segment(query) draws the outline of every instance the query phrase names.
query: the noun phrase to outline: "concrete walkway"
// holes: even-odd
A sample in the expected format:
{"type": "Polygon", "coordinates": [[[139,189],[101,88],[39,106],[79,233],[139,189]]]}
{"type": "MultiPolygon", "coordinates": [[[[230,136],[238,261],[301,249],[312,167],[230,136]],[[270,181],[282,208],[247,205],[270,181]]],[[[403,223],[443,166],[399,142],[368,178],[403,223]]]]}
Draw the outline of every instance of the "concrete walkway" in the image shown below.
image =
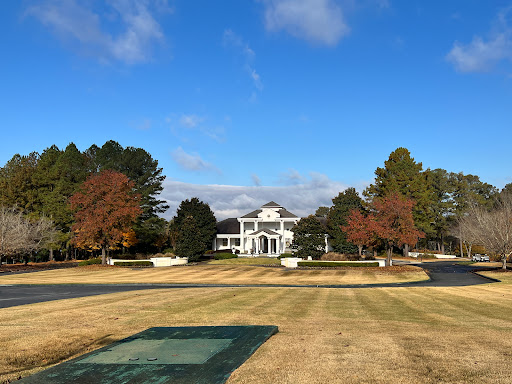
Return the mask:
{"type": "MultiPolygon", "coordinates": [[[[473,267],[469,265],[461,265],[453,261],[440,261],[442,262],[414,263],[426,270],[431,279],[427,281],[407,283],[374,284],[354,285],[286,285],[282,284],[262,285],[206,284],[111,284],[93,284],[81,285],[77,284],[41,285],[0,285],[0,308],[4,308],[41,302],[64,299],[121,292],[148,289],[198,288],[213,287],[256,287],[263,288],[267,287],[326,288],[366,288],[399,287],[435,287],[466,286],[491,283],[494,281],[477,275],[471,271],[484,269],[480,267],[473,267]]],[[[394,265],[407,264],[398,260],[394,265]]]]}

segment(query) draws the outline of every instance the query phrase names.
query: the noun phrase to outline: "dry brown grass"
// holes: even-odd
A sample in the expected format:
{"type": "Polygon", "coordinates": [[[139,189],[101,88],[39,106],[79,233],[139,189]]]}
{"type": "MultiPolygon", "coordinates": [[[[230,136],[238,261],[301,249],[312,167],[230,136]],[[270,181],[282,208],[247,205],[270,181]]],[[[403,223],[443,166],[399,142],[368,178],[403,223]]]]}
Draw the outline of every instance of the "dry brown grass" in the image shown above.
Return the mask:
{"type": "Polygon", "coordinates": [[[217,260],[213,260],[208,263],[214,265],[268,265],[281,266],[281,260],[276,258],[262,257],[240,257],[242,258],[237,258],[217,260]]]}
{"type": "Polygon", "coordinates": [[[498,270],[496,271],[484,271],[478,272],[478,274],[495,279],[499,280],[503,283],[510,284],[512,284],[512,271],[510,270],[502,271],[504,270],[498,270]]]}
{"type": "Polygon", "coordinates": [[[270,339],[241,367],[233,374],[227,383],[294,383],[510,383],[512,368],[510,361],[512,354],[512,286],[503,283],[470,287],[436,288],[310,289],[302,288],[206,288],[136,291],[34,304],[0,310],[2,333],[0,340],[0,382],[40,370],[56,362],[79,355],[153,326],[274,324],[279,326],[279,333],[270,339]]]}
{"type": "Polygon", "coordinates": [[[255,266],[235,265],[200,265],[177,267],[137,269],[95,266],[81,267],[63,270],[55,270],[13,275],[0,276],[0,284],[85,284],[138,283],[185,283],[266,284],[362,284],[402,282],[427,280],[429,278],[422,269],[415,267],[368,268],[309,270],[287,270],[283,268],[268,268],[255,266]]]}

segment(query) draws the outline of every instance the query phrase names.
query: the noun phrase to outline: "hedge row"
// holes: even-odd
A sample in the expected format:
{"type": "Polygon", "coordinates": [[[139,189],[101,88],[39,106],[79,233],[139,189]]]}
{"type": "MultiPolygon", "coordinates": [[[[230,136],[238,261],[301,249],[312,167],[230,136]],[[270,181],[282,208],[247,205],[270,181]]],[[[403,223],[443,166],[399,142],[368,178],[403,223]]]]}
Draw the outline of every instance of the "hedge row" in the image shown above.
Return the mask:
{"type": "Polygon", "coordinates": [[[135,266],[140,267],[144,266],[144,267],[148,266],[153,266],[153,264],[151,261],[143,260],[141,261],[130,261],[114,262],[114,265],[119,266],[135,266]]]}
{"type": "Polygon", "coordinates": [[[80,261],[78,265],[80,266],[84,266],[98,264],[102,264],[102,259],[100,258],[91,258],[91,259],[80,261]]]}
{"type": "Polygon", "coordinates": [[[345,262],[339,262],[319,261],[302,261],[298,262],[298,267],[338,267],[342,266],[353,267],[378,267],[380,263],[376,262],[369,263],[345,262]]]}
{"type": "Polygon", "coordinates": [[[238,255],[231,253],[218,253],[214,255],[214,259],[216,260],[220,260],[236,258],[238,257],[238,255]]]}

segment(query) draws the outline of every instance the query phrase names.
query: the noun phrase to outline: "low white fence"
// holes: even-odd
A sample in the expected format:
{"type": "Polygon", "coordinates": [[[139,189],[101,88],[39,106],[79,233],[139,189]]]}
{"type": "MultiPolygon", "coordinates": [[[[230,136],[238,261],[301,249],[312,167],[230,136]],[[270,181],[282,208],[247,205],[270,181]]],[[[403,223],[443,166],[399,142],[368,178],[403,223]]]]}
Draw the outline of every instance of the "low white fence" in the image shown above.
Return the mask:
{"type": "MultiPolygon", "coordinates": [[[[188,263],[188,257],[155,257],[148,260],[152,262],[154,267],[166,267],[178,265],[184,265],[188,263]]],[[[146,260],[136,260],[114,259],[108,259],[107,263],[110,265],[114,265],[117,262],[135,262],[148,261],[146,260]]]]}
{"type": "MultiPolygon", "coordinates": [[[[437,254],[426,254],[429,255],[434,255],[436,258],[441,259],[454,259],[458,256],[453,255],[437,254]]],[[[423,253],[413,252],[409,252],[409,256],[415,258],[416,258],[426,255],[423,253]]]]}

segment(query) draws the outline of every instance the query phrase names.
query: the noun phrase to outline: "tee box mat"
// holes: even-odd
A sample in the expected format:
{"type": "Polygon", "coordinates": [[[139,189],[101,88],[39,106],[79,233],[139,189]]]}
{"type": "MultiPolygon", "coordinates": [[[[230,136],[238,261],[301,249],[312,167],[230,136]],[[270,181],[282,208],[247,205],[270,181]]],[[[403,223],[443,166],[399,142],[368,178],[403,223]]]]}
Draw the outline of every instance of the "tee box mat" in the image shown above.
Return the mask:
{"type": "Polygon", "coordinates": [[[94,351],[22,379],[20,383],[62,384],[79,383],[110,384],[156,384],[225,383],[233,371],[243,364],[265,341],[278,332],[278,326],[200,326],[196,327],[157,327],[149,329],[94,351]]]}

